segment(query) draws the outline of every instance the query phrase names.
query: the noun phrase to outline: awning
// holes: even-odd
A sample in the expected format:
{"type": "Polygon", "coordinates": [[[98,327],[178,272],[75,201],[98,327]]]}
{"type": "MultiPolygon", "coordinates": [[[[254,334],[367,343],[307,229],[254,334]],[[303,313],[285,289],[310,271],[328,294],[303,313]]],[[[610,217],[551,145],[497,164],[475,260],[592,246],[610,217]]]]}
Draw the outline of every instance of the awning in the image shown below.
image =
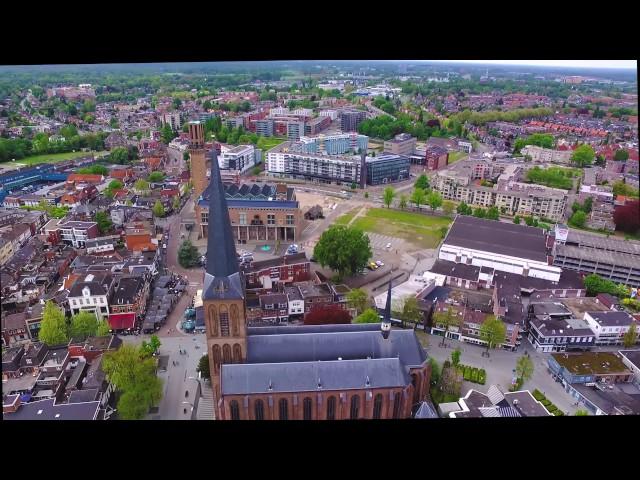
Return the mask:
{"type": "Polygon", "coordinates": [[[136,316],[135,312],[127,312],[129,313],[109,314],[109,322],[112,330],[116,330],[129,329],[135,327],[135,322],[136,316]]]}

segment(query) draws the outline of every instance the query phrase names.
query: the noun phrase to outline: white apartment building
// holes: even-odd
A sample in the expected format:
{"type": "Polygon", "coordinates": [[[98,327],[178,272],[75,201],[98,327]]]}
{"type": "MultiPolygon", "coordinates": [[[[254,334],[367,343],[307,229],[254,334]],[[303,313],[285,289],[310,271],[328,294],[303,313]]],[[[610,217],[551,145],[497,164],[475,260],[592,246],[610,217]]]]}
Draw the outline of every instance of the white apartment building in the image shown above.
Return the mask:
{"type": "Polygon", "coordinates": [[[172,112],[163,114],[161,118],[163,125],[168,124],[172,130],[176,131],[181,129],[182,123],[181,118],[179,112],[172,112]]]}
{"type": "Polygon", "coordinates": [[[329,109],[330,110],[323,110],[319,112],[319,116],[323,117],[324,116],[330,117],[331,121],[335,121],[338,117],[338,111],[329,109]]]}
{"type": "Polygon", "coordinates": [[[240,145],[232,147],[224,145],[221,148],[221,154],[218,158],[219,166],[221,170],[230,170],[242,173],[254,167],[256,163],[256,153],[254,145],[240,145]]]}
{"type": "Polygon", "coordinates": [[[622,344],[623,336],[627,333],[634,321],[633,317],[627,313],[622,311],[608,310],[610,311],[585,312],[584,319],[596,335],[596,345],[615,345],[622,344]]]}
{"type": "Polygon", "coordinates": [[[532,145],[528,145],[521,149],[521,154],[530,156],[533,162],[544,163],[570,163],[571,160],[572,150],[561,150],[549,149],[532,145]]]}

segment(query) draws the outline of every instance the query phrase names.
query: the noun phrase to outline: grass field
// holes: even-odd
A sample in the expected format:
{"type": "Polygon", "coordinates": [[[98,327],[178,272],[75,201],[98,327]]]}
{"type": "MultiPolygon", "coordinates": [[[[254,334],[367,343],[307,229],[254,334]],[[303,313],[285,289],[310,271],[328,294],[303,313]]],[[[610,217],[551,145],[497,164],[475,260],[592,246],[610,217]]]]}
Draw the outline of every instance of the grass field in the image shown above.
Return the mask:
{"type": "Polygon", "coordinates": [[[454,152],[450,152],[449,155],[448,163],[451,164],[456,162],[468,156],[469,155],[465,152],[456,151],[454,152]]]}
{"type": "Polygon", "coordinates": [[[347,225],[353,218],[358,212],[361,208],[355,208],[345,214],[342,215],[336,219],[334,223],[336,224],[343,225],[347,225]]]}
{"type": "Polygon", "coordinates": [[[287,138],[269,137],[265,137],[262,141],[264,145],[264,150],[265,152],[274,147],[282,143],[287,140],[287,138]]]}
{"type": "Polygon", "coordinates": [[[400,238],[421,248],[436,248],[442,238],[439,230],[443,227],[448,227],[451,222],[450,218],[423,215],[418,213],[407,212],[378,208],[374,208],[367,211],[366,215],[355,220],[352,225],[365,231],[400,238]]]}
{"type": "MultiPolygon", "coordinates": [[[[10,163],[15,165],[19,164],[31,166],[43,163],[54,163],[86,156],[90,155],[94,152],[71,152],[52,154],[47,154],[31,156],[20,159],[13,162],[6,162],[2,164],[5,165],[10,163]]],[[[106,151],[95,153],[96,156],[101,156],[107,153],[106,151]]]]}

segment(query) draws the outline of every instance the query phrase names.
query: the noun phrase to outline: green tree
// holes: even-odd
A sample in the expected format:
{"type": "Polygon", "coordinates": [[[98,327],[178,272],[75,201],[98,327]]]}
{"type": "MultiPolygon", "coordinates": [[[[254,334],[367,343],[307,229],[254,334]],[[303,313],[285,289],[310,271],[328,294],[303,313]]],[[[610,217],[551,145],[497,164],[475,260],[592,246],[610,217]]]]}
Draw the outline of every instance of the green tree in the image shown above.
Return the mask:
{"type": "Polygon", "coordinates": [[[352,227],[348,227],[340,225],[333,225],[328,230],[324,231],[314,249],[314,256],[323,267],[328,266],[342,277],[346,274],[352,275],[364,268],[372,255],[369,237],[360,230],[352,227]]]}
{"type": "Polygon", "coordinates": [[[197,249],[189,240],[185,240],[181,245],[178,252],[178,260],[180,264],[183,268],[189,268],[194,266],[198,264],[200,256],[197,249]]]}
{"type": "Polygon", "coordinates": [[[425,190],[424,190],[420,188],[415,188],[411,196],[411,202],[415,204],[417,209],[420,209],[420,206],[424,204],[426,200],[426,195],[425,190]]]}
{"type": "Polygon", "coordinates": [[[486,214],[486,218],[488,219],[495,220],[499,220],[500,214],[498,207],[494,206],[492,206],[487,210],[486,214]]]}
{"type": "Polygon", "coordinates": [[[164,217],[166,212],[164,207],[162,203],[158,200],[157,200],[154,205],[152,210],[155,217],[164,217]]]}
{"type": "Polygon", "coordinates": [[[68,343],[69,339],[67,322],[63,311],[59,308],[49,299],[45,304],[41,326],[38,336],[40,341],[41,341],[48,345],[60,345],[68,343]]]}
{"type": "Polygon", "coordinates": [[[587,217],[585,212],[581,210],[578,210],[573,214],[569,220],[569,225],[570,225],[577,228],[583,228],[586,222],[587,217]]]}
{"type": "Polygon", "coordinates": [[[584,144],[576,148],[572,154],[571,159],[574,164],[579,167],[583,167],[588,166],[592,164],[595,157],[595,153],[593,149],[590,145],[584,144]]]}
{"type": "Polygon", "coordinates": [[[148,181],[151,182],[161,182],[165,177],[165,176],[164,172],[158,171],[153,171],[148,177],[148,181]]]}
{"type": "Polygon", "coordinates": [[[506,334],[506,326],[501,320],[492,315],[489,315],[481,326],[480,329],[480,338],[486,342],[486,351],[487,357],[490,348],[495,348],[505,342],[506,334]]]}
{"type": "Polygon", "coordinates": [[[403,210],[407,207],[408,199],[407,195],[403,194],[400,196],[399,205],[402,210],[403,210]]]}
{"type": "Polygon", "coordinates": [[[513,223],[515,224],[519,224],[521,223],[521,219],[520,216],[516,215],[513,219],[513,223]]]}
{"type": "Polygon", "coordinates": [[[386,187],[384,190],[383,197],[385,205],[389,208],[395,196],[395,192],[393,188],[391,187],[386,187]]]}
{"type": "Polygon", "coordinates": [[[403,306],[402,315],[402,320],[412,322],[418,324],[423,320],[423,316],[422,312],[419,308],[418,302],[415,296],[410,295],[405,298],[403,306]]]}
{"type": "Polygon", "coordinates": [[[486,211],[484,208],[478,207],[477,208],[473,210],[473,216],[477,217],[478,218],[485,218],[486,216],[486,211]]]}
{"type": "Polygon", "coordinates": [[[143,195],[145,195],[149,193],[150,187],[149,182],[148,182],[143,179],[139,179],[135,181],[134,185],[134,189],[138,192],[139,192],[143,195]]]}
{"type": "Polygon", "coordinates": [[[354,323],[380,323],[380,317],[378,313],[372,308],[368,308],[353,320],[354,323]]]}
{"type": "Polygon", "coordinates": [[[157,335],[152,335],[149,342],[143,340],[141,344],[140,350],[141,354],[145,356],[145,357],[149,357],[157,353],[161,343],[157,335]]]}
{"type": "Polygon", "coordinates": [[[442,197],[440,193],[436,191],[432,191],[426,196],[426,201],[432,209],[434,211],[442,205],[443,201],[442,197]]]}
{"type": "Polygon", "coordinates": [[[252,174],[255,176],[261,175],[260,174],[262,170],[259,166],[255,166],[252,170],[252,174]]]}
{"type": "Polygon", "coordinates": [[[156,377],[156,359],[146,355],[133,345],[123,344],[118,350],[104,354],[102,366],[108,380],[115,385],[116,389],[120,393],[117,408],[119,418],[127,420],[142,419],[149,411],[152,406],[157,405],[162,396],[162,381],[156,377]]]}
{"type": "Polygon", "coordinates": [[[201,356],[197,367],[197,371],[201,374],[202,378],[207,379],[211,378],[210,377],[210,366],[209,361],[208,354],[206,354],[201,356]]]}
{"type": "Polygon", "coordinates": [[[189,151],[185,150],[183,153],[183,160],[186,162],[190,160],[190,155],[189,151]]]}
{"type": "Polygon", "coordinates": [[[628,160],[629,156],[629,152],[623,149],[619,149],[615,151],[614,158],[615,161],[622,161],[626,162],[628,160]]]}
{"type": "Polygon", "coordinates": [[[419,188],[423,190],[427,190],[429,187],[429,180],[427,176],[428,175],[423,174],[421,175],[420,175],[415,183],[414,188],[419,188]]]}
{"type": "Polygon", "coordinates": [[[109,160],[112,163],[123,165],[129,163],[129,156],[128,149],[123,147],[117,147],[110,151],[109,160]]]}
{"type": "Polygon", "coordinates": [[[457,209],[457,213],[463,215],[471,215],[472,213],[472,209],[469,205],[464,202],[462,202],[458,205],[457,209]]]}
{"type": "Polygon", "coordinates": [[[175,196],[173,200],[172,205],[173,210],[177,212],[180,208],[180,198],[179,196],[175,196]]]}
{"type": "Polygon", "coordinates": [[[453,212],[454,212],[456,208],[455,203],[449,200],[444,200],[442,204],[443,211],[447,216],[451,216],[453,212]]]}
{"type": "Polygon", "coordinates": [[[530,380],[533,374],[534,370],[534,364],[529,355],[524,355],[519,357],[516,364],[516,374],[519,379],[521,379],[522,384],[530,380]]]}
{"type": "Polygon", "coordinates": [[[629,329],[623,336],[623,344],[626,349],[632,347],[637,343],[638,335],[636,327],[636,323],[635,322],[630,325],[629,329]]]}
{"type": "Polygon", "coordinates": [[[364,198],[368,199],[369,198],[369,194],[368,192],[364,192],[364,198]]]}
{"type": "Polygon", "coordinates": [[[172,130],[171,126],[167,123],[166,122],[162,128],[161,127],[160,133],[161,139],[163,143],[168,144],[177,136],[177,133],[172,130]]]}
{"type": "Polygon", "coordinates": [[[433,325],[444,330],[442,340],[440,343],[441,347],[445,345],[447,334],[451,327],[458,326],[461,321],[453,310],[449,305],[446,310],[442,312],[435,312],[433,315],[433,325]]]}
{"type": "Polygon", "coordinates": [[[86,311],[82,311],[71,318],[70,336],[75,339],[84,339],[89,336],[95,336],[97,333],[98,325],[98,321],[95,314],[86,311]]]}
{"type": "Polygon", "coordinates": [[[461,351],[458,347],[451,354],[451,362],[454,367],[457,367],[459,364],[461,355],[461,351]]]}
{"type": "Polygon", "coordinates": [[[347,293],[346,297],[348,305],[352,308],[355,308],[358,314],[360,314],[367,308],[368,300],[368,296],[366,292],[362,289],[358,288],[354,288],[347,293]]]}
{"type": "Polygon", "coordinates": [[[110,334],[110,329],[111,331],[110,325],[107,320],[103,320],[98,322],[96,333],[96,336],[105,336],[110,334]]]}
{"type": "Polygon", "coordinates": [[[95,221],[97,222],[99,231],[103,234],[111,229],[113,225],[108,213],[105,211],[98,211],[95,215],[95,221]]]}

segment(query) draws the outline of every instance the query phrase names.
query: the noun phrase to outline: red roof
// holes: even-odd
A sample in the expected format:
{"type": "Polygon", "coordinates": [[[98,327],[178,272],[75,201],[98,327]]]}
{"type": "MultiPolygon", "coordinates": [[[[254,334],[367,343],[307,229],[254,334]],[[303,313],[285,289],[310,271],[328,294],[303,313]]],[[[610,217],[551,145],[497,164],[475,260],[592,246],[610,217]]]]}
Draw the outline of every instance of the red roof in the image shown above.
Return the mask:
{"type": "Polygon", "coordinates": [[[127,312],[129,313],[109,314],[109,322],[112,330],[129,329],[135,327],[135,320],[136,316],[135,312],[127,312]]]}

